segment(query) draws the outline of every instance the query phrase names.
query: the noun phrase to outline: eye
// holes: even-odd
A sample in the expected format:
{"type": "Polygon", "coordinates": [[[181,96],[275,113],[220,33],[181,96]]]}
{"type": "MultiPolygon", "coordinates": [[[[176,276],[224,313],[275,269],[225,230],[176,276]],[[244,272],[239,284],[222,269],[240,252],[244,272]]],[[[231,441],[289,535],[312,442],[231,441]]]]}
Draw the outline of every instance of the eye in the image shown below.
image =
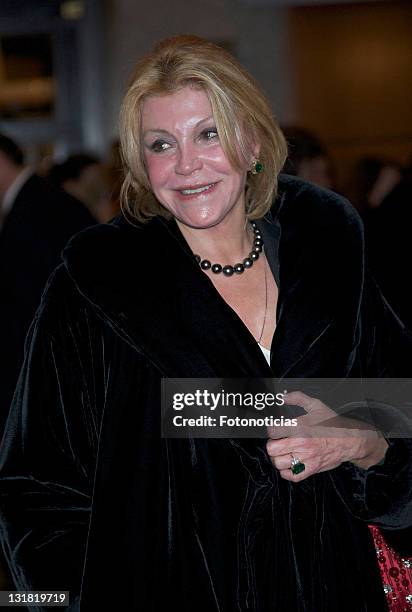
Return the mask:
{"type": "Polygon", "coordinates": [[[171,145],[168,143],[162,140],[157,140],[154,142],[149,146],[150,150],[156,153],[160,153],[169,149],[171,145]]]}
{"type": "Polygon", "coordinates": [[[206,129],[202,131],[200,135],[203,139],[207,141],[211,141],[218,138],[218,133],[216,128],[215,127],[211,127],[206,129]]]}

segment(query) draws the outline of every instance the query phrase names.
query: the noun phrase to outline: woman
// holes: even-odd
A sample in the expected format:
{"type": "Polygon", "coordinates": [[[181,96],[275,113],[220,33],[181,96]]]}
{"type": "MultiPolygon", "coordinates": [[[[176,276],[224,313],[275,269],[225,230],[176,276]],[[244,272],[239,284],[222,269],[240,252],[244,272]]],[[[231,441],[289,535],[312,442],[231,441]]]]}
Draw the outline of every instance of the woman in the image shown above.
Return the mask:
{"type": "Polygon", "coordinates": [[[70,590],[75,610],[160,610],[166,608],[197,612],[385,610],[386,605],[367,522],[400,530],[412,522],[406,503],[411,499],[410,445],[406,441],[346,436],[332,445],[326,439],[293,437],[260,443],[253,440],[160,439],[161,377],[277,377],[405,375],[403,332],[376,291],[364,278],[362,233],[359,219],[346,201],[293,178],[276,179],[285,159],[285,143],[259,87],[231,56],[204,40],[179,36],[161,43],[138,66],[122,108],[120,127],[125,170],[123,195],[127,216],[77,235],[65,250],[64,261],[49,282],[27,343],[27,354],[3,446],[1,497],[5,546],[18,588],[70,590]],[[292,455],[306,469],[292,471],[292,455]]]}

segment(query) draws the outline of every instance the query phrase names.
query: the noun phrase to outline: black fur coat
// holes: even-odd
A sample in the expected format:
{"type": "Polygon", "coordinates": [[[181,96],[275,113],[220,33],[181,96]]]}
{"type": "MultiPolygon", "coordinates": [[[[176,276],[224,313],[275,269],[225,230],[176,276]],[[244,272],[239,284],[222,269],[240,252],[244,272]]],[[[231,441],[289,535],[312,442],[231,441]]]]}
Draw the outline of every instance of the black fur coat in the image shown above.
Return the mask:
{"type": "Polygon", "coordinates": [[[378,612],[387,609],[367,522],[392,530],[403,530],[412,523],[412,449],[408,440],[391,440],[384,463],[365,471],[349,463],[296,484],[281,480],[268,459],[264,440],[166,440],[160,438],[160,384],[162,377],[287,377],[407,376],[411,373],[410,338],[365,273],[362,228],[355,211],[340,197],[289,177],[281,177],[278,197],[271,212],[258,223],[265,238],[266,253],[280,290],[270,369],[252,336],[199,268],[174,222],[157,218],[142,227],[134,227],[123,219],[79,233],[64,250],[64,261],[51,278],[26,343],[26,357],[2,446],[0,493],[3,541],[18,589],[70,590],[73,609],[158,612],[167,608],[187,612],[378,612]]]}

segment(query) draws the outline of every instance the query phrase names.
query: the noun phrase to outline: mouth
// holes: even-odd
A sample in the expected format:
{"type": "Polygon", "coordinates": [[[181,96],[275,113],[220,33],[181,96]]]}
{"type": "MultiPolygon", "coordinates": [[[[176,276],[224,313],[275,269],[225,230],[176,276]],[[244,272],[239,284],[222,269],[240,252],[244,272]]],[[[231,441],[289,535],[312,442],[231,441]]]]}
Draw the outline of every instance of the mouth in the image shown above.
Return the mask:
{"type": "Polygon", "coordinates": [[[211,184],[203,185],[199,186],[187,187],[183,189],[177,189],[177,190],[181,195],[186,196],[194,196],[205,193],[209,191],[215,187],[216,183],[209,183],[211,184]]]}

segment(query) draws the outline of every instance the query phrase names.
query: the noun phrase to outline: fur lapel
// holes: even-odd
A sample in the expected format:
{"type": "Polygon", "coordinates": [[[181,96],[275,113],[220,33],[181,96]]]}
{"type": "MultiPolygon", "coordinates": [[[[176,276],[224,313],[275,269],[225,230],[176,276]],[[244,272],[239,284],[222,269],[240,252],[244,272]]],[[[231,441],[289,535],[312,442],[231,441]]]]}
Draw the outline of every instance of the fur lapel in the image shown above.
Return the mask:
{"type": "MultiPolygon", "coordinates": [[[[272,345],[272,365],[270,370],[254,339],[235,313],[218,294],[210,280],[201,272],[176,224],[157,217],[143,226],[133,226],[119,216],[112,225],[95,226],[77,235],[64,250],[63,259],[71,277],[80,291],[120,335],[159,368],[165,377],[259,377],[303,375],[343,375],[342,369],[347,370],[353,343],[347,336],[348,324],[342,334],[335,333],[341,309],[357,314],[360,287],[344,287],[337,296],[334,278],[340,271],[335,254],[334,241],[321,239],[322,233],[308,237],[316,225],[313,220],[308,224],[307,215],[296,214],[293,209],[294,199],[284,189],[271,213],[259,222],[263,235],[270,265],[279,285],[278,322],[272,345]],[[330,359],[339,347],[325,352],[325,343],[334,329],[333,341],[347,346],[336,373],[336,359],[330,359]],[[316,346],[321,340],[328,364],[316,353],[316,346]],[[347,303],[349,294],[352,307],[348,310],[347,303]]],[[[349,327],[352,337],[356,321],[351,317],[349,327]]],[[[305,204],[311,209],[308,197],[305,204]]]]}
{"type": "Polygon", "coordinates": [[[64,258],[69,273],[82,294],[93,303],[119,334],[154,363],[167,377],[256,376],[270,373],[264,358],[247,329],[215,290],[208,278],[202,273],[175,223],[156,218],[142,228],[132,226],[120,217],[111,225],[97,226],[78,235],[65,249],[64,258]],[[255,362],[250,375],[251,362],[255,362]],[[213,325],[213,335],[209,332],[213,325]]]}

